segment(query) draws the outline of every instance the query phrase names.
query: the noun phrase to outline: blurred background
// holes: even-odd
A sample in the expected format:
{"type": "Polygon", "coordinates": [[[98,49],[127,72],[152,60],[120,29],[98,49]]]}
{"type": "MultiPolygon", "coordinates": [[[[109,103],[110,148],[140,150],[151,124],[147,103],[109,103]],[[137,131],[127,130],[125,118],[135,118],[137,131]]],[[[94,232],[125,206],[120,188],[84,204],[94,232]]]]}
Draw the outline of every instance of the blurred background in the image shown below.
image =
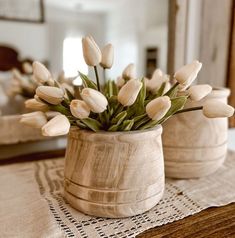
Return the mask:
{"type": "MultiPolygon", "coordinates": [[[[215,87],[229,87],[231,91],[230,102],[235,107],[235,45],[234,0],[107,0],[0,0],[0,109],[1,113],[0,120],[0,157],[9,157],[24,153],[64,148],[66,142],[64,138],[45,140],[31,131],[22,136],[22,126],[14,127],[20,118],[16,116],[24,111],[24,104],[25,96],[12,94],[11,88],[15,85],[11,83],[13,75],[12,71],[13,67],[24,74],[23,64],[27,62],[31,63],[35,60],[40,61],[46,65],[57,79],[60,76],[72,79],[76,78],[78,70],[94,78],[93,71],[89,70],[83,59],[82,53],[81,38],[86,35],[92,35],[101,48],[108,43],[113,43],[115,51],[114,65],[111,70],[106,73],[108,77],[115,80],[129,63],[135,63],[138,77],[146,76],[150,77],[153,71],[158,68],[171,75],[176,69],[185,64],[197,59],[203,63],[203,68],[198,78],[199,83],[208,83],[215,87]],[[41,146],[37,145],[39,139],[41,146]]],[[[230,122],[230,126],[235,126],[234,118],[230,122]]]]}

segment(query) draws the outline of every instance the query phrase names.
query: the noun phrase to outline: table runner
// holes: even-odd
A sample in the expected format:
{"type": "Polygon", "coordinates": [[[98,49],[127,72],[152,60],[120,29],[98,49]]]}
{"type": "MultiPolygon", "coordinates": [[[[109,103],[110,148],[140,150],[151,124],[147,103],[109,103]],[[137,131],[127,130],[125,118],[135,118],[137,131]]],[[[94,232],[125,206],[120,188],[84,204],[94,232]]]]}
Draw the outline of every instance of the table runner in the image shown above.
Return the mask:
{"type": "Polygon", "coordinates": [[[63,197],[63,178],[64,158],[0,166],[0,185],[1,189],[0,198],[0,237],[46,238],[69,237],[75,237],[88,238],[99,237],[106,238],[113,237],[115,238],[134,237],[138,234],[148,229],[175,221],[196,213],[211,206],[220,206],[228,204],[235,201],[235,152],[229,152],[226,160],[223,166],[214,174],[204,178],[198,179],[180,180],[166,179],[166,186],[164,195],[159,204],[149,211],[143,214],[128,218],[122,219],[111,219],[91,217],[81,213],[70,207],[63,197]]]}

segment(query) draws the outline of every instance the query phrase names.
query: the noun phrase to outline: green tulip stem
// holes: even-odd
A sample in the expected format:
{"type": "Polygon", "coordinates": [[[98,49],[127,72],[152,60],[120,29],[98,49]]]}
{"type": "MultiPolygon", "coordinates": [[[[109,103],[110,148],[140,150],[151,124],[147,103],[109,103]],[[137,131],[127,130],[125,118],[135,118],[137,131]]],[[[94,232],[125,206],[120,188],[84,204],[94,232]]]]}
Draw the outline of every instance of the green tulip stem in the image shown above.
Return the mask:
{"type": "Polygon", "coordinates": [[[179,85],[179,82],[177,82],[163,95],[170,95],[171,92],[175,90],[174,89],[179,85]]]}
{"type": "Polygon", "coordinates": [[[106,83],[106,68],[103,68],[103,75],[104,83],[106,83]]]}
{"type": "Polygon", "coordinates": [[[95,76],[96,74],[96,79],[98,90],[99,92],[100,90],[100,86],[98,73],[97,68],[97,66],[94,66],[95,76]]]}
{"type": "Polygon", "coordinates": [[[174,112],[174,116],[176,114],[192,111],[201,110],[204,108],[201,106],[196,107],[188,108],[180,110],[175,113],[174,112]]]}

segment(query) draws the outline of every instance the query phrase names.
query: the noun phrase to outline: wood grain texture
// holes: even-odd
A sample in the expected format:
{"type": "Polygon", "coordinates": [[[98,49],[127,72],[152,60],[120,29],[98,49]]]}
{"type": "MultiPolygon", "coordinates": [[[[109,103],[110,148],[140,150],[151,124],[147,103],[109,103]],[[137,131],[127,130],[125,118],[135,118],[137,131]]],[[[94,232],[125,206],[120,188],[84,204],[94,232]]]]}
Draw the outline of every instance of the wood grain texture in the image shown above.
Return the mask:
{"type": "Polygon", "coordinates": [[[137,236],[137,238],[231,238],[235,237],[235,203],[217,208],[209,208],[200,212],[196,214],[185,218],[181,220],[158,227],[149,230],[144,232],[137,236]]]}
{"type": "Polygon", "coordinates": [[[100,132],[96,133],[72,128],[68,138],[68,144],[66,152],[65,175],[65,196],[69,203],[75,208],[87,214],[104,217],[110,217],[114,218],[131,216],[145,212],[157,204],[163,195],[164,185],[164,169],[162,147],[161,137],[162,127],[160,126],[155,129],[141,132],[100,132]]]}
{"type": "Polygon", "coordinates": [[[207,83],[213,86],[219,86],[224,87],[226,84],[227,68],[229,48],[230,27],[231,23],[232,9],[232,0],[203,0],[202,3],[201,26],[200,35],[201,36],[200,43],[200,61],[204,64],[198,78],[199,83],[207,83]]]}
{"type": "MultiPolygon", "coordinates": [[[[180,178],[190,178],[206,176],[216,171],[223,163],[226,157],[227,147],[227,134],[228,122],[227,118],[217,118],[209,119],[204,116],[201,111],[194,111],[175,115],[163,124],[163,146],[165,165],[165,172],[167,177],[180,178]]],[[[221,89],[219,90],[213,90],[211,94],[204,99],[198,102],[189,101],[186,105],[186,108],[189,107],[201,106],[206,99],[215,98],[226,103],[229,93],[229,89],[221,89]]]]}
{"type": "MultiPolygon", "coordinates": [[[[231,90],[231,94],[229,98],[229,104],[231,104],[234,108],[235,106],[235,1],[233,1],[233,15],[231,32],[230,45],[229,65],[228,74],[228,83],[227,81],[228,86],[231,90]]],[[[235,117],[231,117],[230,119],[229,117],[230,127],[235,127],[235,117]]]]}
{"type": "Polygon", "coordinates": [[[188,1],[186,0],[169,0],[168,23],[168,61],[167,70],[168,74],[173,75],[176,70],[180,67],[185,64],[186,49],[186,45],[187,23],[187,17],[188,1]]]}

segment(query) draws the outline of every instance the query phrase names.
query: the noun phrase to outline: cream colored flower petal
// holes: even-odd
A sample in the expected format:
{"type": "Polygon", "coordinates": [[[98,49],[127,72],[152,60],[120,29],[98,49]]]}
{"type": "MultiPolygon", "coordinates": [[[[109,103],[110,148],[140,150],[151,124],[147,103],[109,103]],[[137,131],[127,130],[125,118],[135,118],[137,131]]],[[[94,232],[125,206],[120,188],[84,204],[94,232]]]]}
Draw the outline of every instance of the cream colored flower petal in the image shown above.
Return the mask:
{"type": "Polygon", "coordinates": [[[107,99],[106,98],[103,94],[96,90],[89,88],[84,88],[82,91],[81,95],[82,99],[86,102],[92,112],[96,113],[100,113],[106,110],[108,103],[107,99]]]}
{"type": "Polygon", "coordinates": [[[47,82],[48,80],[52,78],[51,74],[45,66],[41,63],[37,61],[34,61],[32,67],[33,65],[33,73],[35,78],[38,82],[43,83],[47,82]]]}
{"type": "Polygon", "coordinates": [[[203,64],[196,60],[193,61],[193,62],[182,67],[178,70],[177,71],[174,76],[175,78],[182,86],[181,90],[183,90],[185,89],[192,84],[192,83],[196,78],[198,74],[201,69],[202,65],[203,64]]]}
{"type": "Polygon", "coordinates": [[[167,96],[161,96],[163,97],[159,97],[149,102],[146,107],[146,112],[149,117],[153,120],[155,120],[157,121],[163,118],[170,108],[171,106],[171,101],[169,97],[167,96]]]}
{"type": "Polygon", "coordinates": [[[107,44],[102,50],[102,58],[100,64],[103,68],[107,68],[109,69],[111,68],[113,64],[114,54],[114,49],[112,44],[107,44]]]}
{"type": "Polygon", "coordinates": [[[25,107],[32,110],[40,111],[45,112],[49,110],[49,106],[42,102],[38,101],[35,99],[29,99],[25,101],[25,107]]]}
{"type": "Polygon", "coordinates": [[[198,101],[202,99],[208,95],[212,91],[212,87],[210,85],[206,84],[201,84],[203,85],[196,85],[192,86],[188,89],[188,93],[190,97],[190,99],[194,101],[198,101]]]}
{"type": "Polygon", "coordinates": [[[70,123],[66,116],[62,115],[57,115],[57,116],[53,118],[46,124],[42,127],[42,134],[45,136],[59,136],[63,135],[68,134],[70,127],[70,123]]]}
{"type": "Polygon", "coordinates": [[[126,80],[128,80],[136,78],[135,65],[132,63],[131,63],[123,70],[122,77],[126,80]]]}
{"type": "Polygon", "coordinates": [[[64,91],[61,89],[56,87],[48,86],[39,86],[36,90],[36,95],[40,98],[51,104],[56,105],[58,105],[63,100],[64,96],[64,91]]]}
{"type": "Polygon", "coordinates": [[[231,106],[224,103],[219,100],[214,99],[210,99],[205,102],[203,106],[203,113],[206,117],[211,118],[226,117],[230,117],[234,115],[234,108],[231,106]]]}
{"type": "Polygon", "coordinates": [[[135,101],[142,87],[142,82],[139,82],[141,81],[135,79],[131,79],[122,87],[118,93],[118,101],[124,106],[131,106],[135,101]]]}
{"type": "Polygon", "coordinates": [[[36,128],[41,128],[47,123],[47,119],[45,114],[42,112],[32,112],[34,113],[23,114],[21,117],[20,122],[26,125],[36,128]]]}
{"type": "Polygon", "coordinates": [[[85,61],[87,65],[91,66],[95,66],[99,64],[101,62],[101,58],[102,58],[101,52],[98,46],[94,40],[91,36],[87,36],[82,39],[83,56],[85,61]]]}
{"type": "Polygon", "coordinates": [[[73,116],[77,118],[82,119],[89,117],[90,111],[90,109],[89,106],[86,104],[87,103],[81,100],[79,100],[75,99],[77,100],[72,100],[70,106],[70,110],[73,116]]]}

